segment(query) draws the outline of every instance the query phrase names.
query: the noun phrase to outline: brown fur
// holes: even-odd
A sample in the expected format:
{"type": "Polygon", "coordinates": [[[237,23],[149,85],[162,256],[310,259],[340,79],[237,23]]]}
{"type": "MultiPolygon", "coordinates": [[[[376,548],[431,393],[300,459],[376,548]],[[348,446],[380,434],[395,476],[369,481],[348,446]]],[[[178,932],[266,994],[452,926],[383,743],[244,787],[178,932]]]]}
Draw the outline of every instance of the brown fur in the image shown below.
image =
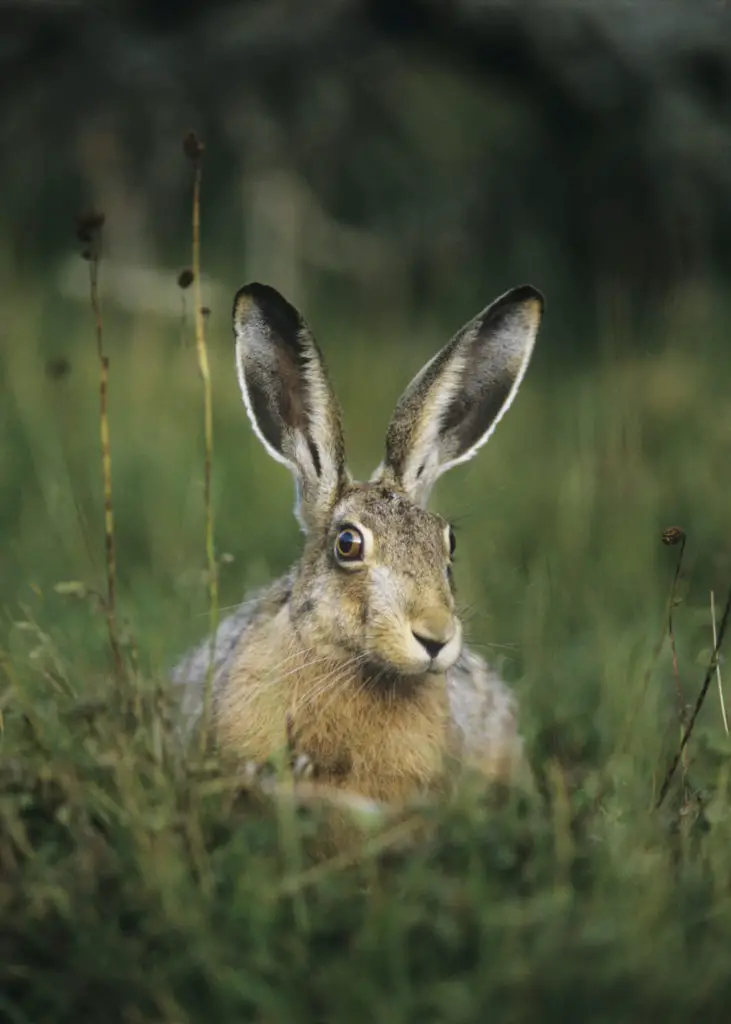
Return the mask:
{"type": "Polygon", "coordinates": [[[296,752],[305,754],[316,768],[318,780],[396,805],[421,792],[432,790],[443,779],[449,734],[449,710],[444,675],[431,675],[409,680],[409,692],[405,695],[371,686],[349,668],[348,661],[319,660],[307,667],[312,658],[292,641],[287,607],[282,609],[276,618],[262,625],[236,660],[230,682],[218,700],[216,710],[217,732],[222,746],[241,757],[264,761],[287,744],[287,725],[290,721],[296,752]],[[273,664],[271,650],[284,652],[273,664]]]}

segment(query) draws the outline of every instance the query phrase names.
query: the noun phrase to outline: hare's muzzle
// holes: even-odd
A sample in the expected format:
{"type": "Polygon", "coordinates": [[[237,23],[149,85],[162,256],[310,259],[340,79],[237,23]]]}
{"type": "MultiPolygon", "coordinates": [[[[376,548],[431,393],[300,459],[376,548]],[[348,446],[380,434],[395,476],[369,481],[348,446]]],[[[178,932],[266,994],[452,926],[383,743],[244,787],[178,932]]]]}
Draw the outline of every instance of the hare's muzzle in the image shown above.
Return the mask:
{"type": "Polygon", "coordinates": [[[414,655],[423,661],[423,667],[429,671],[445,671],[457,660],[461,647],[461,630],[459,622],[450,610],[444,609],[436,609],[423,613],[411,621],[411,645],[414,655]]]}

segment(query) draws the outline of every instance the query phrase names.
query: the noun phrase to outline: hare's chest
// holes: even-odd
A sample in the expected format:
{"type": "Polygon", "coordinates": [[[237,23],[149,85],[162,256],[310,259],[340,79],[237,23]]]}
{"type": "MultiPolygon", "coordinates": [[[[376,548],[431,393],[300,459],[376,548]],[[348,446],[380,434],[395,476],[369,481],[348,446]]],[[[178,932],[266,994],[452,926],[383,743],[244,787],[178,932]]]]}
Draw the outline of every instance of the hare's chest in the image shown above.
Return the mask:
{"type": "Polygon", "coordinates": [[[331,784],[360,793],[365,796],[397,804],[440,787],[444,779],[449,735],[448,702],[440,695],[422,695],[418,701],[391,702],[362,695],[345,697],[336,708],[321,707],[292,717],[294,741],[298,752],[304,753],[310,760],[317,777],[331,784]]]}

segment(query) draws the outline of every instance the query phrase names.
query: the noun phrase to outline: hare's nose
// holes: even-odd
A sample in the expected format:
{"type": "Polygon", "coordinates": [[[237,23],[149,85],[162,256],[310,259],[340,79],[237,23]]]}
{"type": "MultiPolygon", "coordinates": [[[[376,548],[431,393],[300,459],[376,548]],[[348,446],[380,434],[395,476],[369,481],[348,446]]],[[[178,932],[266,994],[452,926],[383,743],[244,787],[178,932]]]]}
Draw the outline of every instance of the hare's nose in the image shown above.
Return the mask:
{"type": "Polygon", "coordinates": [[[412,630],[413,636],[424,648],[431,659],[435,659],[448,641],[446,640],[438,640],[426,637],[412,630]]]}
{"type": "Polygon", "coordinates": [[[453,615],[448,608],[436,606],[421,610],[419,614],[411,620],[412,635],[424,649],[431,659],[435,659],[454,636],[457,627],[453,615]]]}

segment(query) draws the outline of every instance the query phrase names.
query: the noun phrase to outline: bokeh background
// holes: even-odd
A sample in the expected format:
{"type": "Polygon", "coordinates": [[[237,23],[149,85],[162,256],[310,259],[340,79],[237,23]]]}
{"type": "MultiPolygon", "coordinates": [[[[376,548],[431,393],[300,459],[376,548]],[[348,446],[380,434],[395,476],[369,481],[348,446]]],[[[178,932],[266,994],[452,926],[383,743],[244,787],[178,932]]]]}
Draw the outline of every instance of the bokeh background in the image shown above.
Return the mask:
{"type": "MultiPolygon", "coordinates": [[[[178,272],[190,263],[191,172],[181,141],[192,127],[203,141],[202,254],[215,403],[214,500],[224,606],[288,565],[299,550],[288,475],[260,449],[243,414],[233,371],[229,311],[233,291],[249,278],[271,282],[302,308],[321,340],[344,408],[351,464],[363,475],[378,462],[389,412],[406,381],[460,324],[504,289],[527,280],[547,295],[545,325],[520,398],[481,457],[440,482],[435,503],[455,520],[459,537],[458,581],[475,643],[483,644],[523,695],[527,728],[588,748],[612,747],[620,713],[655,639],[675,558],[658,539],[671,522],[688,530],[686,616],[678,621],[682,677],[690,679],[710,642],[709,593],[729,576],[729,245],[731,210],[731,14],[724,3],[642,2],[367,3],[350,0],[152,4],[78,1],[65,3],[4,3],[0,9],[2,245],[0,595],[10,645],[21,607],[99,669],[106,658],[103,621],[53,586],[75,580],[100,588],[104,571],[94,338],[87,265],[74,232],[74,215],[93,207],[106,213],[100,278],[106,347],[111,360],[110,418],[122,620],[149,671],[162,673],[185,645],[205,632],[201,394],[192,335],[193,291],[177,287],[178,272]]],[[[675,687],[667,677],[655,696],[672,720],[675,687]]]]}

